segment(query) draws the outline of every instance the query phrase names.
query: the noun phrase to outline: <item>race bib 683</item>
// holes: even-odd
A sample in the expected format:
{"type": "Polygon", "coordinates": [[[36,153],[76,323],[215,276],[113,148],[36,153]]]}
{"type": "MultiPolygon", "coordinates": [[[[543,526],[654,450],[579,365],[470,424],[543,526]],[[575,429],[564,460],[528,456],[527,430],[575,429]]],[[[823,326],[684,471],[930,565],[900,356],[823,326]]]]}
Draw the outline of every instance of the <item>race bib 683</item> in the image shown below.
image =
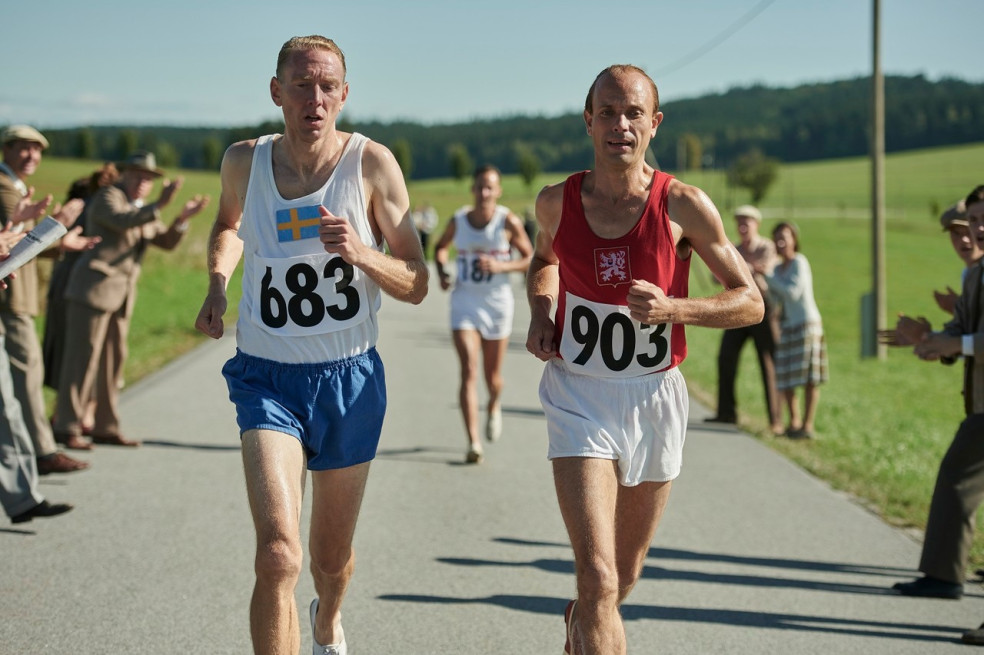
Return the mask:
{"type": "Polygon", "coordinates": [[[272,334],[287,336],[305,336],[335,332],[358,324],[367,319],[370,313],[364,274],[337,255],[326,259],[324,254],[311,254],[286,258],[270,258],[256,257],[257,287],[252,290],[254,300],[251,320],[272,334]]]}

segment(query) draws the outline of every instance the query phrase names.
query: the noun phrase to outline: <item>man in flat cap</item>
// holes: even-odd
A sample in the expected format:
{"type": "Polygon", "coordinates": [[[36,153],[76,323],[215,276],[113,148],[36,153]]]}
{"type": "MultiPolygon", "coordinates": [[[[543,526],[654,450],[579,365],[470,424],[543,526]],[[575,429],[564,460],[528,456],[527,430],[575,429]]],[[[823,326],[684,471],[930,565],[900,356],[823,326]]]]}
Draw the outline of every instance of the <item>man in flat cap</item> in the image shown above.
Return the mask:
{"type": "MultiPolygon", "coordinates": [[[[34,320],[39,311],[39,281],[37,263],[33,259],[18,270],[16,278],[9,280],[7,289],[0,291],[0,336],[4,337],[5,349],[9,357],[14,393],[21,407],[24,422],[33,443],[39,474],[65,473],[88,468],[88,463],[68,456],[57,448],[46,414],[43,393],[43,360],[34,320]]],[[[42,151],[48,147],[48,141],[39,131],[29,125],[11,125],[0,133],[2,145],[2,162],[0,166],[0,225],[13,231],[30,230],[34,225],[34,220],[18,221],[18,205],[32,194],[26,180],[37,170],[42,158],[42,151]]],[[[62,240],[60,245],[61,251],[81,251],[93,246],[96,240],[82,237],[79,230],[71,230],[62,240]]],[[[72,201],[56,212],[56,218],[70,226],[82,211],[83,203],[72,201]]],[[[57,250],[53,249],[45,254],[55,255],[57,250]]]]}
{"type": "Polygon", "coordinates": [[[95,394],[96,407],[91,437],[93,443],[135,447],[139,442],[124,437],[119,426],[118,399],[127,351],[126,342],[143,255],[149,244],[169,251],[178,245],[189,228],[188,221],[207,205],[210,197],[198,195],[187,201],[174,221],[169,226],[161,220],[161,210],[169,204],[183,184],[183,178],[164,180],[160,195],[155,202],[144,204],[157,179],[165,174],[157,167],[154,153],[138,150],[119,165],[121,175],[116,184],[102,188],[93,195],[87,208],[87,231],[102,239],[95,248],[83,254],[73,268],[65,294],[67,308],[65,352],[60,373],[54,430],[56,439],[70,448],[90,449],[93,445],[82,436],[82,420],[88,400],[95,394]]]}
{"type": "Polygon", "coordinates": [[[747,263],[759,288],[765,304],[765,314],[762,321],[754,325],[724,330],[718,357],[718,402],[716,415],[705,420],[715,423],[737,423],[736,381],[741,351],[746,341],[751,338],[756,348],[764,389],[767,414],[773,434],[781,434],[783,430],[780,405],[775,380],[774,354],[778,333],[778,326],[763,275],[755,271],[761,269],[770,275],[777,262],[776,250],[772,240],[760,236],[759,229],[762,217],[758,208],[745,204],[736,209],[734,215],[740,240],[736,246],[739,253],[747,263]]]}
{"type": "MultiPolygon", "coordinates": [[[[964,263],[965,267],[961,276],[961,284],[972,266],[977,263],[984,254],[978,245],[977,240],[971,232],[966,213],[965,201],[961,200],[944,211],[940,217],[940,222],[944,231],[948,233],[955,252],[964,263]]],[[[934,291],[934,298],[940,309],[952,315],[959,295],[949,284],[945,291],[934,291]]]]}

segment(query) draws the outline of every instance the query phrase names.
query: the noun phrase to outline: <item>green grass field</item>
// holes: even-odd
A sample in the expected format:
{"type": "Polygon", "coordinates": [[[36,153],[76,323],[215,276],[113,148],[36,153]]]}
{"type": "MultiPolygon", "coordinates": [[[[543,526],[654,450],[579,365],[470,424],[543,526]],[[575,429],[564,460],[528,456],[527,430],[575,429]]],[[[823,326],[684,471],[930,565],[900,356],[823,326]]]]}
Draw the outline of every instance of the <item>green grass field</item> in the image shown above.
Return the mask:
{"type": "MultiPolygon", "coordinates": [[[[865,158],[786,165],[763,205],[765,235],[778,220],[792,219],[800,225],[802,250],[813,266],[816,296],[824,321],[830,357],[830,383],[823,388],[816,424],[818,439],[805,443],[767,436],[759,377],[752,345],[743,353],[738,390],[743,426],[808,470],[854,496],[895,525],[924,527],[937,466],[962,416],[961,368],[919,361],[908,351],[893,351],[885,361],[861,358],[861,297],[871,289],[870,166],[865,158]]],[[[984,144],[891,155],[886,164],[888,318],[901,311],[927,317],[938,327],[946,318],[933,304],[932,290],[959,286],[961,265],[937,221],[938,213],[984,181],[977,166],[984,158],[984,144]]],[[[205,245],[215,206],[196,219],[188,239],[172,254],[153,250],[146,258],[131,335],[127,380],[132,382],[203,340],[191,327],[206,290],[205,245]]],[[[683,367],[693,394],[713,405],[716,383],[716,358],[720,332],[693,327],[687,331],[691,354],[683,367]]],[[[446,179],[410,183],[412,203],[431,202],[442,216],[442,225],[457,207],[470,202],[469,182],[446,179]]],[[[31,181],[39,193],[53,193],[60,199],[72,180],[93,170],[97,163],[47,159],[31,181]]],[[[748,195],[726,188],[722,172],[684,172],[678,177],[705,190],[719,207],[730,235],[735,236],[729,210],[748,201],[748,195]]],[[[521,215],[532,204],[539,186],[564,179],[565,175],[542,175],[530,190],[516,177],[505,178],[502,202],[521,215]]],[[[216,202],[219,190],[217,174],[186,171],[186,185],[164,216],[169,219],[192,193],[209,193],[216,202]]],[[[708,295],[715,290],[705,266],[694,263],[690,294],[708,295]]],[[[984,565],[984,534],[975,542],[973,565],[984,565]]],[[[238,299],[238,285],[232,282],[231,304],[238,299]]]]}

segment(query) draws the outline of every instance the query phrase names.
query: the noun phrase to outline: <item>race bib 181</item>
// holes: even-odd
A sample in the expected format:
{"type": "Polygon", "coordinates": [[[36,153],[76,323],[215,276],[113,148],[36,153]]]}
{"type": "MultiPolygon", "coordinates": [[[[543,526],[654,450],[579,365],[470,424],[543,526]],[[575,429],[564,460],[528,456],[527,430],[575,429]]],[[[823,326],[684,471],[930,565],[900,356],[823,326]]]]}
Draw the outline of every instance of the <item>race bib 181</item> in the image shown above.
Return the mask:
{"type": "Polygon", "coordinates": [[[477,285],[490,283],[493,277],[492,273],[481,270],[481,253],[459,253],[456,259],[458,272],[457,283],[466,285],[471,284],[477,285]]]}
{"type": "Polygon", "coordinates": [[[271,258],[255,257],[258,274],[257,287],[252,290],[254,300],[251,320],[272,334],[287,336],[307,336],[333,332],[355,326],[369,317],[369,305],[364,274],[337,255],[326,260],[324,254],[311,254],[287,258],[271,258]]]}
{"type": "Polygon", "coordinates": [[[560,344],[560,355],[571,370],[596,377],[631,377],[649,374],[668,367],[671,361],[671,324],[646,325],[632,319],[627,306],[593,302],[567,292],[563,332],[560,344]]]}
{"type": "Polygon", "coordinates": [[[509,252],[491,251],[459,251],[456,260],[458,274],[456,285],[488,285],[494,282],[498,284],[505,278],[500,274],[496,274],[482,270],[481,265],[482,258],[486,257],[500,261],[507,261],[511,258],[509,252]]]}

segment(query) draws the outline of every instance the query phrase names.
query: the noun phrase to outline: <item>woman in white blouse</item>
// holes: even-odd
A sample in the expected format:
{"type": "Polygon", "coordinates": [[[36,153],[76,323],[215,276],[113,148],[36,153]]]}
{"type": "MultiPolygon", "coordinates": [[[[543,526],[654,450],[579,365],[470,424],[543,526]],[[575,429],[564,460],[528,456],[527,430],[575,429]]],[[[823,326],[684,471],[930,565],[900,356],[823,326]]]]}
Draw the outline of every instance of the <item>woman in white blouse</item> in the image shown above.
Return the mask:
{"type": "Polygon", "coordinates": [[[827,354],[821,318],[814,296],[811,268],[805,256],[799,253],[799,234],[795,224],[782,222],[775,226],[772,234],[781,263],[766,278],[770,292],[781,306],[780,338],[775,357],[777,390],[785,397],[789,415],[789,422],[786,435],[793,438],[812,438],[815,414],[819,396],[819,386],[828,380],[827,354]],[[801,417],[796,397],[797,387],[804,387],[804,409],[801,417]]]}

